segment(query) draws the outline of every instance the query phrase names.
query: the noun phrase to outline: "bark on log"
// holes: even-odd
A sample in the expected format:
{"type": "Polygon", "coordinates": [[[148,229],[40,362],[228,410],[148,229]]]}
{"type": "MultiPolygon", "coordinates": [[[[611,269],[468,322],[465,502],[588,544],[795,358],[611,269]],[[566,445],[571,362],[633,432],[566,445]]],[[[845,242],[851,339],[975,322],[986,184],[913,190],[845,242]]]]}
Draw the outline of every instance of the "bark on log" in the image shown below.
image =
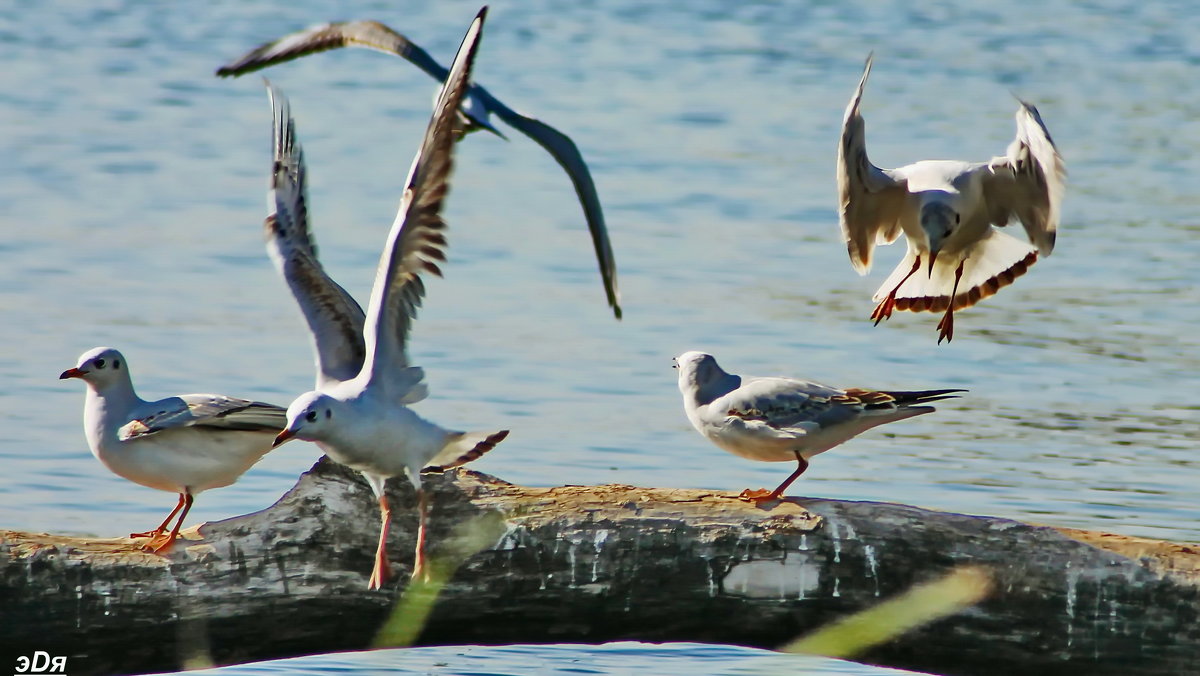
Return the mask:
{"type": "MultiPolygon", "coordinates": [[[[1195,546],[919,509],[895,504],[792,498],[767,511],[711,491],[649,489],[618,485],[530,488],[511,485],[484,474],[459,470],[426,478],[433,491],[431,552],[436,556],[453,524],[485,513],[498,513],[507,529],[501,538],[469,559],[446,586],[418,642],[423,645],[612,641],[703,641],[771,648],[962,564],[988,565],[994,573],[994,591],[981,605],[893,640],[861,657],[864,661],[942,674],[1176,674],[1200,671],[1200,554],[1195,546]]],[[[401,579],[381,592],[366,591],[378,523],[376,503],[359,475],[323,459],[269,510],[199,526],[166,557],[139,552],[129,539],[86,539],[0,530],[0,644],[6,657],[41,651],[69,656],[68,674],[125,673],[177,669],[198,652],[221,664],[366,647],[407,579],[414,540],[414,495],[406,482],[391,482],[394,510],[391,555],[401,579]]]]}

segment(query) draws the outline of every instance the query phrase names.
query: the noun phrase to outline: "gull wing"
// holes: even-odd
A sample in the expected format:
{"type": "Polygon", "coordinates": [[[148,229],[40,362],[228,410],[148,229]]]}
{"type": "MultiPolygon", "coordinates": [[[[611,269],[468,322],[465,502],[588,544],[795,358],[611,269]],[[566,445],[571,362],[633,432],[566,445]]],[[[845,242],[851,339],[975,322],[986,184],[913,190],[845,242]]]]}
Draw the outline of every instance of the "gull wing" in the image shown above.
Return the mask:
{"type": "Polygon", "coordinates": [[[265,79],[273,113],[273,164],[268,202],[269,214],[264,223],[264,233],[269,255],[295,298],[313,337],[317,371],[317,388],[354,378],[361,369],[365,354],[363,334],[364,312],[350,294],[327,275],[318,259],[308,220],[305,166],[302,149],[297,138],[288,100],[276,86],[265,79]]]}
{"type": "Polygon", "coordinates": [[[592,240],[608,302],[618,320],[622,317],[615,259],[610,242],[600,201],[588,167],[576,145],[567,135],[539,120],[520,114],[508,107],[493,96],[483,86],[473,85],[472,94],[484,103],[488,110],[544,148],[566,172],[572,183],[582,206],[592,240]]]}
{"type": "Polygon", "coordinates": [[[727,415],[749,422],[759,422],[786,434],[801,436],[869,417],[868,427],[934,411],[932,407],[922,405],[953,397],[964,390],[952,389],[917,391],[881,391],[858,388],[838,389],[812,382],[783,378],[754,378],[719,402],[727,415]]]}
{"type": "MultiPolygon", "coordinates": [[[[591,236],[609,305],[618,319],[622,316],[615,261],[600,201],[588,167],[576,145],[569,137],[544,122],[515,112],[479,85],[471,85],[467,98],[468,120],[503,137],[485,118],[493,113],[543,147],[568,174],[582,206],[591,236]]],[[[344,47],[363,47],[403,57],[440,82],[444,82],[449,73],[424,50],[401,34],[377,21],[359,20],[314,26],[260,46],[215,71],[221,77],[238,76],[311,54],[344,47]]]]}
{"type": "Polygon", "coordinates": [[[400,396],[415,384],[400,374],[410,368],[406,353],[406,340],[417,309],[424,295],[424,284],[420,276],[423,271],[441,276],[439,264],[445,260],[445,225],[440,213],[449,190],[449,179],[452,171],[456,116],[463,97],[468,89],[470,75],[486,13],[486,6],[476,17],[463,40],[437,102],[421,146],[413,161],[402,200],[382,255],[369,302],[364,334],[367,352],[363,372],[376,387],[392,389],[400,396]]]}
{"type": "Polygon", "coordinates": [[[869,161],[865,145],[865,123],[860,113],[861,100],[873,61],[873,55],[868,55],[862,77],[845,112],[837,157],[837,177],[840,205],[840,224],[852,265],[860,275],[867,273],[871,267],[875,244],[888,244],[896,240],[902,232],[900,221],[905,203],[907,188],[906,182],[889,171],[878,168],[869,161]]]}
{"type": "Polygon", "coordinates": [[[321,24],[287,35],[274,41],[263,44],[217,70],[216,75],[220,77],[236,77],[265,68],[316,53],[351,46],[363,47],[403,57],[437,80],[445,81],[448,71],[434,60],[427,52],[404,36],[380,22],[365,20],[353,21],[321,24]]]}
{"type": "Polygon", "coordinates": [[[118,440],[125,441],[144,437],[168,430],[193,426],[245,431],[259,431],[267,433],[276,433],[287,427],[286,410],[280,406],[219,395],[196,394],[169,398],[148,404],[144,411],[118,430],[118,440]]]}
{"type": "Polygon", "coordinates": [[[718,417],[736,417],[750,424],[759,423],[790,436],[800,437],[820,430],[823,424],[832,423],[830,412],[838,413],[830,401],[843,392],[817,383],[786,378],[772,378],[743,378],[742,386],[708,405],[712,415],[718,417]]]}
{"type": "Polygon", "coordinates": [[[1030,240],[1042,256],[1049,255],[1054,247],[1065,187],[1065,166],[1035,106],[1019,99],[1020,106],[1016,114],[1017,136],[1010,144],[1004,157],[995,158],[982,170],[984,194],[991,223],[1000,226],[1007,225],[1014,216],[1021,221],[1030,240]]]}

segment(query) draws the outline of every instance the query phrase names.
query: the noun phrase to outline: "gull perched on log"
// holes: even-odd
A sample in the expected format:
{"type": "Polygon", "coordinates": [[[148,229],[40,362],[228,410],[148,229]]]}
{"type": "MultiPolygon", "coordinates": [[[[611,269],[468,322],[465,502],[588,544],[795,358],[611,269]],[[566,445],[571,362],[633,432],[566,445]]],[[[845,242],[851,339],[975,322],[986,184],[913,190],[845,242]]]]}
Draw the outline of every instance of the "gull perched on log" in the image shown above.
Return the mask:
{"type": "Polygon", "coordinates": [[[179,494],[178,504],[154,531],[130,534],[130,538],[150,538],[142,549],[161,553],[172,546],[196,496],[203,491],[232,484],[272,448],[273,439],[286,425],[285,409],[275,405],[213,394],[192,394],[145,402],[135,393],[126,359],[116,348],[98,347],[82,354],[75,367],[62,371],[60,379],[79,378],[87,385],[84,413],[84,429],[91,451],[111,472],[141,485],[179,494]],[[169,534],[165,530],[177,513],[179,517],[169,534]]]}
{"type": "Polygon", "coordinates": [[[760,503],[779,500],[783,493],[808,467],[811,458],[844,442],[873,427],[936,411],[935,407],[923,405],[955,396],[961,389],[914,391],[883,391],[855,388],[840,389],[807,381],[781,377],[742,377],[725,372],[711,355],[690,350],[675,358],[679,387],[688,419],[696,430],[720,448],[746,459],[770,462],[797,461],[798,468],[774,490],[744,490],[739,498],[760,503]]]}
{"type": "Polygon", "coordinates": [[[985,162],[926,160],[891,170],[878,168],[867,158],[864,123],[859,108],[873,59],[869,56],[860,82],[846,110],[838,152],[837,174],[840,203],[840,223],[852,265],[862,275],[871,269],[874,245],[891,243],[904,233],[908,247],[906,256],[874,295],[877,305],[871,317],[877,324],[897,310],[943,312],[938,342],[953,339],[953,313],[989,297],[1021,275],[1041,256],[1048,256],[1053,250],[1065,186],[1065,166],[1035,106],[1021,100],[1016,115],[1017,134],[1004,155],[985,162]],[[992,227],[1008,225],[1013,218],[1020,220],[1033,246],[992,227]]]}
{"type": "MultiPolygon", "coordinates": [[[[608,302],[617,318],[622,316],[615,261],[598,195],[588,167],[574,142],[566,135],[540,120],[518,113],[497,99],[481,85],[471,83],[461,105],[457,124],[461,135],[484,128],[503,138],[490,119],[493,114],[543,147],[566,172],[572,183],[582,206],[593,243],[608,302]]],[[[378,21],[358,20],[317,25],[262,45],[215,71],[219,77],[238,76],[315,53],[346,47],[364,47],[404,58],[438,81],[445,82],[449,72],[420,47],[401,34],[378,21]]]]}
{"type": "Polygon", "coordinates": [[[382,525],[369,587],[378,590],[390,575],[385,546],[392,513],[385,492],[385,479],[406,474],[418,495],[418,532],[413,578],[426,578],[425,538],[428,504],[419,473],[430,466],[455,467],[481,456],[506,437],[508,430],[487,434],[450,431],[424,419],[407,406],[427,397],[423,369],[410,365],[406,352],[407,335],[425,291],[421,273],[441,274],[438,263],[445,260],[445,224],[439,214],[448,193],[455,139],[454,118],[467,85],[487,7],[474,20],[459,50],[409,174],[400,208],[385,244],[366,314],[345,290],[328,277],[318,261],[307,220],[304,161],[286,98],[268,82],[274,122],[274,157],[270,203],[275,211],[264,221],[269,251],[300,307],[314,338],[317,370],[316,389],[297,398],[287,410],[287,427],[275,438],[276,445],[294,438],[316,442],[331,458],[362,473],[378,500],[382,525]]]}

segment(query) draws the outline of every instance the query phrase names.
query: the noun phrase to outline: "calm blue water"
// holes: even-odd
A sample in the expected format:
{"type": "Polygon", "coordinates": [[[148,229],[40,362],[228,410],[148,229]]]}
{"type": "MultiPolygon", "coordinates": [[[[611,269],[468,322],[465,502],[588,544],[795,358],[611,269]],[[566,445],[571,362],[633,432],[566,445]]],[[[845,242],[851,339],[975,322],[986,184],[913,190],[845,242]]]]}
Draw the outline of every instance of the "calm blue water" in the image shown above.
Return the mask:
{"type": "MultiPolygon", "coordinates": [[[[635,0],[575,4],[530,0],[494,3],[475,76],[500,98],[571,133],[590,162],[609,221],[627,313],[620,324],[607,312],[580,211],[566,178],[546,153],[514,131],[508,143],[479,133],[463,144],[447,214],[452,242],[445,280],[434,280],[410,349],[433,389],[420,412],[448,426],[514,431],[477,469],[526,485],[612,482],[726,489],[775,485],[786,467],[746,462],[712,447],[691,430],[680,409],[670,357],[689,349],[709,350],[735,373],[799,375],[836,384],[899,388],[966,387],[972,394],[933,414],[875,431],[819,458],[793,493],[835,498],[881,500],[1177,540],[1198,540],[1200,341],[1200,200],[1199,14],[1184,2],[999,3],[970,9],[951,3],[645,3],[635,0]],[[870,49],[877,61],[864,103],[872,160],[884,167],[937,156],[981,160],[1002,152],[1013,134],[1014,92],[1037,103],[1071,171],[1059,247],[1012,287],[959,316],[955,343],[937,347],[934,316],[899,315],[876,329],[868,321],[871,294],[904,252],[885,247],[871,277],[853,274],[837,229],[833,155],[842,113],[870,49]]],[[[447,61],[478,5],[467,3],[262,1],[171,4],[111,0],[66,8],[43,3],[0,6],[0,206],[0,459],[0,527],[112,535],[153,526],[175,499],[111,476],[89,455],[80,428],[81,386],[55,378],[89,347],[108,344],[126,351],[144,397],[209,390],[285,404],[312,383],[308,340],[296,310],[263,253],[260,231],[269,163],[270,110],[258,77],[223,82],[210,75],[217,66],[263,40],[319,21],[349,17],[383,19],[447,61]]],[[[269,74],[290,96],[310,168],[312,217],[327,269],[364,302],[406,171],[427,119],[433,84],[407,63],[349,49],[277,68],[269,74]]],[[[603,673],[708,671],[698,650],[623,646],[613,651],[539,648],[392,652],[405,669],[497,673],[536,664],[553,674],[574,658],[603,673]]],[[[319,454],[298,442],[269,456],[234,486],[201,496],[191,522],[244,514],[271,504],[319,454]]],[[[346,656],[306,662],[314,671],[340,671],[346,656]]]]}
{"type": "Polygon", "coordinates": [[[773,676],[779,674],[804,674],[808,676],[832,676],[842,674],[880,676],[915,673],[829,659],[789,655],[738,647],[700,644],[653,644],[622,642],[587,648],[571,645],[433,648],[342,653],[244,665],[197,672],[225,675],[270,676],[275,674],[396,673],[426,674],[436,676],[577,676],[591,674],[614,676],[650,674],[709,674],[725,676],[773,676]]]}

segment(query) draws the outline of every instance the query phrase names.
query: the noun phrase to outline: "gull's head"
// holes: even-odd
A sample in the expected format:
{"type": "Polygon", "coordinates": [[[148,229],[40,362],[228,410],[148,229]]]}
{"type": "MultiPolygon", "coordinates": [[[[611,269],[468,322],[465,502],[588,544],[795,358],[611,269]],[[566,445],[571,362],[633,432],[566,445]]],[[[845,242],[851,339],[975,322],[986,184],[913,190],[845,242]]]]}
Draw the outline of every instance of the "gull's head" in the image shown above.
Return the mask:
{"type": "Polygon", "coordinates": [[[679,385],[681,390],[701,387],[727,374],[720,367],[713,356],[699,351],[688,351],[674,358],[674,367],[679,371],[679,385]]]}
{"type": "Polygon", "coordinates": [[[338,413],[340,401],[322,392],[311,391],[302,395],[293,401],[286,412],[287,426],[276,436],[273,447],[294,439],[309,441],[321,441],[326,439],[335,419],[339,418],[338,413]]]}
{"type": "Polygon", "coordinates": [[[961,215],[950,205],[941,201],[934,201],[923,204],[920,214],[920,226],[926,237],[929,254],[928,269],[931,276],[934,263],[946,240],[961,221],[961,215]]]}
{"type": "Polygon", "coordinates": [[[106,347],[97,347],[82,354],[79,358],[75,367],[63,371],[60,375],[60,379],[76,378],[81,379],[97,390],[103,389],[111,383],[123,381],[128,379],[127,363],[121,353],[117,349],[106,347]]]}

